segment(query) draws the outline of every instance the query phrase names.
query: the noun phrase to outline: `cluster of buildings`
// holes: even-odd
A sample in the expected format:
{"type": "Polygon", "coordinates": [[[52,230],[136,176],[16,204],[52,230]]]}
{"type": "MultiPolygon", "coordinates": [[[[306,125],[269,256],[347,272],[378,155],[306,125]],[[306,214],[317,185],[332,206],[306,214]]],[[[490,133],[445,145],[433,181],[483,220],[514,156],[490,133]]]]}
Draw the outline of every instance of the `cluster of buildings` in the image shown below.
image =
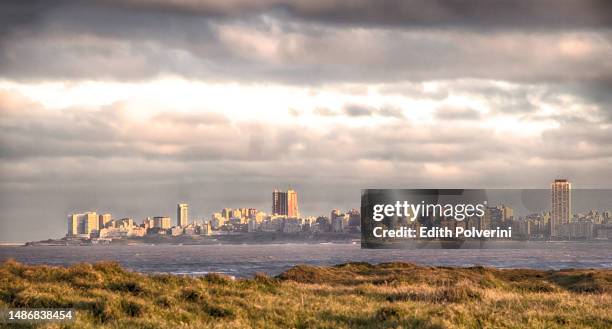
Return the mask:
{"type": "Polygon", "coordinates": [[[331,211],[330,216],[306,217],[300,216],[298,204],[298,195],[296,191],[290,189],[286,191],[273,190],[272,195],[271,215],[253,208],[241,208],[235,209],[225,208],[218,212],[212,214],[210,221],[212,230],[224,232],[271,232],[298,233],[302,232],[317,233],[329,232],[338,233],[347,232],[356,233],[360,232],[361,217],[359,210],[353,209],[343,214],[338,208],[331,211]]]}
{"type": "Polygon", "coordinates": [[[474,229],[479,230],[505,229],[511,228],[512,233],[511,238],[517,240],[612,240],[612,212],[607,210],[601,211],[591,210],[585,213],[572,213],[572,194],[571,183],[566,179],[556,179],[551,185],[550,210],[540,213],[535,213],[524,216],[517,216],[513,208],[504,204],[486,207],[483,216],[473,216],[459,222],[452,217],[432,218],[420,218],[416,221],[408,221],[405,217],[401,218],[395,217],[389,219],[388,227],[394,228],[403,227],[409,228],[419,231],[420,227],[432,227],[447,228],[454,232],[458,228],[462,228],[466,231],[474,229]]]}
{"type": "Polygon", "coordinates": [[[571,183],[566,179],[557,179],[551,184],[552,196],[552,203],[549,222],[549,235],[551,239],[561,240],[592,239],[612,239],[612,213],[608,211],[599,212],[592,210],[585,214],[572,214],[571,183]]]}
{"type": "Polygon", "coordinates": [[[89,212],[73,214],[69,215],[67,219],[68,228],[67,237],[76,238],[92,238],[105,239],[152,236],[167,235],[175,236],[186,235],[196,236],[197,235],[211,235],[210,225],[207,221],[189,223],[189,209],[188,204],[182,203],[177,205],[177,225],[173,227],[171,218],[167,216],[146,217],[139,226],[132,218],[112,219],[111,213],[102,214],[98,215],[96,212],[89,212]]]}
{"type": "Polygon", "coordinates": [[[513,228],[517,237],[525,239],[566,240],[591,240],[595,239],[612,240],[612,212],[591,210],[585,213],[572,213],[572,190],[571,183],[566,179],[556,179],[551,185],[551,210],[546,212],[531,214],[513,221],[513,228]]]}
{"type": "Polygon", "coordinates": [[[286,191],[273,190],[272,195],[272,212],[268,214],[255,208],[224,208],[219,212],[214,212],[210,218],[199,221],[189,222],[189,206],[185,202],[177,205],[176,225],[172,226],[172,219],[167,216],[147,217],[140,224],[136,224],[132,218],[112,219],[111,214],[98,214],[94,212],[76,213],[68,216],[68,228],[67,237],[78,238],[92,238],[105,239],[152,236],[190,236],[252,232],[271,232],[294,233],[306,232],[313,233],[331,232],[336,233],[349,232],[356,233],[360,232],[361,213],[356,209],[352,209],[345,213],[337,209],[331,211],[330,216],[308,217],[300,217],[298,205],[298,195],[296,191],[290,189],[286,191]]]}
{"type": "MultiPolygon", "coordinates": [[[[310,233],[360,233],[361,217],[360,210],[354,209],[344,212],[334,208],[328,216],[308,217],[300,216],[298,204],[298,193],[290,188],[286,191],[273,190],[272,195],[271,213],[268,214],[255,208],[224,208],[219,212],[214,212],[210,218],[189,223],[189,205],[184,203],[177,205],[176,225],[172,226],[172,220],[169,216],[146,217],[139,226],[130,218],[113,219],[110,214],[98,214],[93,212],[68,215],[68,237],[109,239],[116,238],[154,236],[158,235],[175,236],[185,235],[190,236],[255,232],[310,233]]],[[[551,211],[516,217],[513,208],[507,205],[487,206],[484,216],[469,218],[463,221],[457,221],[453,219],[437,219],[433,222],[396,223],[408,226],[432,225],[454,229],[459,226],[468,229],[474,228],[485,230],[512,227],[513,239],[538,240],[575,240],[612,239],[612,212],[592,210],[586,213],[573,214],[571,208],[571,183],[565,179],[557,179],[551,185],[551,211]]]]}

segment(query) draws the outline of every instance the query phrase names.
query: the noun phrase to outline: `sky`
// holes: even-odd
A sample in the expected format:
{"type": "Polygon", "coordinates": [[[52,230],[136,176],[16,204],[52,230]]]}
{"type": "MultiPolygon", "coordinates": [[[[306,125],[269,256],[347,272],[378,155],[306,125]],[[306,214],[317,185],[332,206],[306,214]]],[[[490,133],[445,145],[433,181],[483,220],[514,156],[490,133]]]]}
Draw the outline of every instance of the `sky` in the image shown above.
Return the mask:
{"type": "Polygon", "coordinates": [[[206,218],[223,207],[254,207],[270,212],[272,189],[297,189],[302,215],[328,214],[332,208],[358,208],[362,188],[545,188],[557,177],[569,178],[575,187],[612,187],[612,2],[591,0],[479,1],[440,0],[436,1],[235,0],[215,1],[176,0],[66,1],[2,1],[0,10],[0,243],[31,241],[65,235],[67,214],[87,211],[110,212],[114,218],[165,215],[176,216],[176,203],[189,202],[191,219],[206,218]]]}

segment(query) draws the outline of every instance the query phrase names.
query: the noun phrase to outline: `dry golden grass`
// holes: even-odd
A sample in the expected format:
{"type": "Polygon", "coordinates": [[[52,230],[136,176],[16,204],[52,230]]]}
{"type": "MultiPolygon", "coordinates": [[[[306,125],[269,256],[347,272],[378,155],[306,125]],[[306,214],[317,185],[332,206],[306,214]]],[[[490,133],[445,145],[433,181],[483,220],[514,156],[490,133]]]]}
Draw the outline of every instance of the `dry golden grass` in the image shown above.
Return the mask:
{"type": "Polygon", "coordinates": [[[401,263],[380,264],[352,263],[329,267],[297,266],[274,278],[258,275],[251,279],[235,280],[219,275],[210,275],[196,278],[167,275],[144,275],[127,271],[114,263],[82,264],[70,267],[29,266],[10,261],[0,265],[0,307],[69,307],[78,309],[77,322],[69,324],[50,323],[23,326],[49,328],[351,328],[612,328],[612,270],[567,270],[561,271],[501,270],[478,267],[470,268],[424,267],[401,263]]]}

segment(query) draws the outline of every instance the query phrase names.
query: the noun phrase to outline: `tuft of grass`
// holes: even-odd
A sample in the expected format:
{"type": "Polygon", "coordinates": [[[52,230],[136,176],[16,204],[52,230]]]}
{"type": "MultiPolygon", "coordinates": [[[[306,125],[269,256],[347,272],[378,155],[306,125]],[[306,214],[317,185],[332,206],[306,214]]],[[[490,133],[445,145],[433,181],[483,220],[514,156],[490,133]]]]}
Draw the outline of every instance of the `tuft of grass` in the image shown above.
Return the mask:
{"type": "Polygon", "coordinates": [[[260,273],[249,279],[236,280],[220,274],[211,274],[201,277],[166,275],[146,275],[127,271],[116,263],[79,264],[71,267],[29,266],[10,260],[0,264],[0,308],[15,307],[76,308],[77,321],[65,324],[43,323],[20,326],[26,328],[290,328],[571,328],[612,328],[612,270],[576,270],[544,271],[516,269],[429,267],[403,263],[387,263],[375,265],[364,263],[348,263],[330,267],[296,266],[275,277],[260,273]]]}

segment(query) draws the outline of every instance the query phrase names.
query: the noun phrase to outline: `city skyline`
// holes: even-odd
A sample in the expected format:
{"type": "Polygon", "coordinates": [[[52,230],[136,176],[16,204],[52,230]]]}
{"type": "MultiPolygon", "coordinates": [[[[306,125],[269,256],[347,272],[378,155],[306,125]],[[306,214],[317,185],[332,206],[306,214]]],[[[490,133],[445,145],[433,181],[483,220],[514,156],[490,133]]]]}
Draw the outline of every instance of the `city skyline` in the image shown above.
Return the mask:
{"type": "MultiPolygon", "coordinates": [[[[167,211],[159,212],[150,212],[144,211],[142,215],[135,215],[131,213],[114,213],[111,208],[89,208],[87,209],[77,208],[86,213],[92,209],[98,209],[102,211],[100,214],[99,223],[106,222],[108,222],[111,215],[113,220],[125,218],[133,218],[139,222],[144,218],[153,218],[150,216],[159,216],[168,218],[170,222],[170,226],[174,226],[174,223],[178,223],[180,204],[186,205],[187,209],[192,208],[190,203],[181,202],[176,204],[176,217],[169,215],[171,212],[167,211]]],[[[233,203],[237,206],[230,208],[208,207],[209,212],[199,212],[195,214],[189,222],[208,220],[214,213],[223,211],[227,209],[236,211],[240,209],[250,209],[263,211],[267,214],[272,215],[272,212],[265,211],[265,208],[274,207],[274,196],[272,200],[268,199],[268,206],[263,206],[260,208],[245,208],[245,204],[253,205],[252,201],[244,204],[233,203]]],[[[360,208],[357,206],[341,207],[333,206],[331,208],[322,210],[323,211],[302,215],[301,218],[315,218],[319,216],[325,216],[330,217],[328,211],[339,208],[346,210],[360,208]]],[[[56,228],[43,232],[39,240],[49,237],[49,232],[58,232],[51,235],[58,236],[64,235],[66,231],[56,228]]],[[[567,179],[555,179],[551,186],[551,191],[554,191],[555,182],[565,182],[569,183],[567,179]]],[[[605,211],[608,209],[588,208],[588,209],[583,206],[581,211],[586,212],[593,210],[600,211],[605,211]]],[[[519,213],[522,218],[533,213],[519,213]]],[[[20,243],[35,240],[37,239],[29,239],[22,241],[16,241],[20,243]]],[[[72,211],[68,212],[72,214],[80,214],[79,211],[72,211]]],[[[277,189],[273,189],[273,197],[275,192],[281,192],[277,189]]],[[[289,188],[288,191],[292,191],[297,194],[295,190],[289,188]]],[[[532,191],[545,190],[543,189],[536,189],[532,191]]],[[[552,212],[552,205],[548,211],[552,212]]],[[[575,211],[572,216],[578,214],[575,211]]],[[[99,228],[103,225],[99,224],[99,228]]],[[[195,204],[197,209],[197,202],[195,204]]]]}
{"type": "MultiPolygon", "coordinates": [[[[66,239],[84,239],[93,243],[109,243],[114,239],[154,237],[190,237],[214,235],[232,232],[236,234],[255,233],[285,233],[294,234],[357,233],[361,231],[362,218],[359,210],[353,208],[344,213],[339,209],[332,209],[329,216],[322,215],[306,217],[299,216],[297,198],[298,192],[290,188],[286,192],[276,189],[272,191],[271,212],[267,213],[255,208],[224,208],[207,218],[188,220],[189,203],[177,203],[176,225],[172,226],[172,218],[167,216],[146,217],[140,225],[131,218],[113,219],[111,214],[107,213],[98,215],[95,211],[68,215],[66,239]]],[[[572,189],[570,180],[557,178],[550,185],[548,207],[540,212],[532,212],[527,215],[519,215],[515,210],[515,204],[503,202],[493,203],[485,201],[482,215],[459,219],[442,216],[420,218],[415,222],[410,221],[407,225],[414,228],[432,221],[439,227],[488,230],[503,227],[509,229],[514,228],[514,239],[525,240],[612,239],[612,208],[595,209],[591,208],[587,213],[572,213],[572,189]]],[[[496,191],[481,193],[486,198],[493,197],[496,191]]],[[[465,195],[476,193],[468,190],[465,195]]],[[[524,199],[523,192],[519,191],[524,199]]]]}

